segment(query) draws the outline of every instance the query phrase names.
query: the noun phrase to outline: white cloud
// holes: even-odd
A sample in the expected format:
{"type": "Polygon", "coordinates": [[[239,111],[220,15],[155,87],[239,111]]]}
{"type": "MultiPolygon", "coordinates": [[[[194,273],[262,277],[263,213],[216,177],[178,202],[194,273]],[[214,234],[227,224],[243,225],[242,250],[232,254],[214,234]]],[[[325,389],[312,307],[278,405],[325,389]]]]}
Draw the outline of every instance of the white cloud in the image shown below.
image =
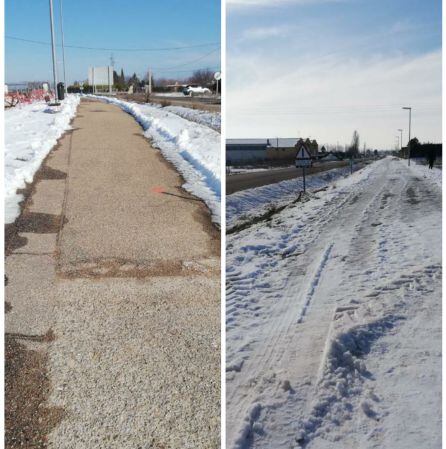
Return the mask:
{"type": "Polygon", "coordinates": [[[243,31],[241,38],[243,40],[260,40],[272,38],[278,38],[287,36],[290,33],[291,29],[289,26],[282,25],[284,26],[259,27],[248,28],[243,31]]]}
{"type": "Polygon", "coordinates": [[[228,137],[248,137],[309,135],[323,143],[349,142],[354,128],[359,130],[362,140],[375,147],[386,148],[393,144],[398,128],[407,129],[407,113],[401,110],[401,106],[410,104],[413,108],[413,134],[421,140],[441,140],[441,49],[421,56],[376,56],[372,58],[360,55],[353,57],[326,56],[316,59],[309,56],[305,58],[296,58],[291,55],[285,58],[281,55],[272,55],[268,61],[253,53],[227,58],[227,129],[228,137]]]}

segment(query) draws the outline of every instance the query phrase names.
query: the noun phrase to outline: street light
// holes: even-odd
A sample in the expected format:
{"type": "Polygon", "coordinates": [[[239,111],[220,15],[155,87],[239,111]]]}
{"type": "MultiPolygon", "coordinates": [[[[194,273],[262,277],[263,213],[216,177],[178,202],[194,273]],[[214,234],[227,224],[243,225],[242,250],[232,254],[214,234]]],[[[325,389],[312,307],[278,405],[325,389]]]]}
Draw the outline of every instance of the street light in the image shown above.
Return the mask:
{"type": "Polygon", "coordinates": [[[402,109],[407,110],[409,110],[409,133],[408,152],[408,165],[410,166],[411,147],[411,142],[410,144],[411,138],[411,113],[412,107],[402,107],[402,109]]]}
{"type": "Polygon", "coordinates": [[[400,143],[400,148],[402,151],[402,139],[403,139],[402,135],[403,129],[398,129],[398,132],[399,130],[401,136],[400,143]]]}

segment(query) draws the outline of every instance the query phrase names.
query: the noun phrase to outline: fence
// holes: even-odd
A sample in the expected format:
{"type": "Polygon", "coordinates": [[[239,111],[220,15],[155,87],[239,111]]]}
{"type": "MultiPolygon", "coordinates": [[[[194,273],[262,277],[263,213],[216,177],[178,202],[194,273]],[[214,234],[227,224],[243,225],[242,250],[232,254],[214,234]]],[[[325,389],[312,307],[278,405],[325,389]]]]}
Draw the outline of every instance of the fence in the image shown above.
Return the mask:
{"type": "Polygon", "coordinates": [[[55,97],[51,91],[46,93],[43,89],[31,89],[25,91],[21,90],[5,93],[4,102],[4,107],[7,108],[15,107],[19,104],[30,104],[37,101],[48,100],[55,97]]]}

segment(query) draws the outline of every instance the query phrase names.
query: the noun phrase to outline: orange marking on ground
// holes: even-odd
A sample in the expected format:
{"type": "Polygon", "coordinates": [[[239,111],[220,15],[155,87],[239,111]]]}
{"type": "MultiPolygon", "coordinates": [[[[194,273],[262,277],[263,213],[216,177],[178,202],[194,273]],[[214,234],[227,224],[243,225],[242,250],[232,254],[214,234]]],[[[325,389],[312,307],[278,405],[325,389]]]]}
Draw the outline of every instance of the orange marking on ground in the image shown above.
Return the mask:
{"type": "Polygon", "coordinates": [[[156,193],[163,193],[165,192],[165,188],[161,186],[156,186],[152,188],[151,187],[151,192],[156,193]]]}

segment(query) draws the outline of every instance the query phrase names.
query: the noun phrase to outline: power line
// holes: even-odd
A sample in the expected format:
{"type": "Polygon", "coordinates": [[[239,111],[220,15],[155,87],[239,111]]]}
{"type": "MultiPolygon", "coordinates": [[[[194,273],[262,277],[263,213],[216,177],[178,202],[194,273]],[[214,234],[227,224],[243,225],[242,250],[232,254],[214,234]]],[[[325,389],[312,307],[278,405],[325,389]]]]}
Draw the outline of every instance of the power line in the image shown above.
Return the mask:
{"type": "Polygon", "coordinates": [[[156,70],[160,70],[169,71],[173,69],[180,68],[185,66],[202,60],[208,56],[220,50],[217,48],[193,60],[178,65],[162,68],[164,67],[158,67],[153,68],[156,70]]]}
{"type": "Polygon", "coordinates": [[[192,69],[180,70],[165,70],[155,69],[160,73],[168,72],[177,73],[183,73],[201,70],[208,70],[206,69],[219,70],[220,68],[220,66],[213,66],[209,67],[205,67],[192,69]]]}
{"type": "MultiPolygon", "coordinates": [[[[138,52],[165,51],[171,51],[188,49],[204,47],[211,46],[220,46],[220,42],[212,42],[208,43],[198,44],[186,46],[170,47],[148,48],[114,48],[92,47],[81,46],[71,45],[65,45],[66,48],[70,48],[88,50],[111,51],[134,52],[138,52]]],[[[52,44],[48,42],[39,41],[21,38],[16,37],[12,36],[5,36],[6,39],[14,40],[24,42],[47,46],[52,44]]]]}

